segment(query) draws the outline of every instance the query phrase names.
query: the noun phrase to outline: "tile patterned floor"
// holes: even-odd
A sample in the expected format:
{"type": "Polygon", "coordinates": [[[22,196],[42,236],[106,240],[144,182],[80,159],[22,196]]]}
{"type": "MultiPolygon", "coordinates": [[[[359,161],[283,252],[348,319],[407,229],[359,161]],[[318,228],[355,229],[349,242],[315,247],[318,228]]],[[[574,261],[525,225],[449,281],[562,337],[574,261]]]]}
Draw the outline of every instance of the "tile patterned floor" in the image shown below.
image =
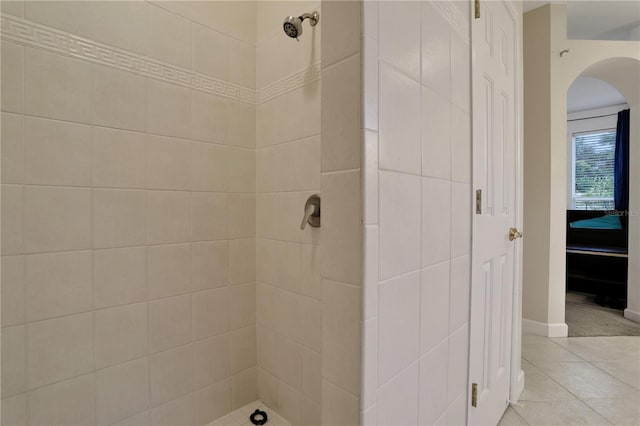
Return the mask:
{"type": "Polygon", "coordinates": [[[535,426],[570,425],[603,425],[640,426],[640,336],[610,337],[592,337],[548,338],[526,335],[523,337],[522,366],[525,373],[525,388],[518,405],[509,408],[500,422],[500,426],[530,425],[535,426]]]}
{"type": "Polygon", "coordinates": [[[250,415],[257,409],[259,409],[266,412],[268,417],[267,425],[272,426],[290,426],[290,423],[266,406],[265,404],[258,400],[234,411],[222,417],[217,419],[207,426],[253,426],[250,420],[250,415]]]}

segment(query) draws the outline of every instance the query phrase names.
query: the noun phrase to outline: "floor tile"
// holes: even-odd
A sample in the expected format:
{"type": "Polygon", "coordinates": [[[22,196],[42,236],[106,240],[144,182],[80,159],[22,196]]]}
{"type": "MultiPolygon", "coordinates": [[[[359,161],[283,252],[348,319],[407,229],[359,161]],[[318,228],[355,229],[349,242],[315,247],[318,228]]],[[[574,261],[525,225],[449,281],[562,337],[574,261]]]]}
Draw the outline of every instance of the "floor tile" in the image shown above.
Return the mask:
{"type": "Polygon", "coordinates": [[[592,362],[595,366],[605,371],[609,374],[621,381],[637,389],[640,389],[640,360],[636,361],[638,362],[628,361],[598,362],[592,362]]]}
{"type": "Polygon", "coordinates": [[[503,416],[497,426],[525,426],[529,424],[511,407],[509,407],[503,416]]]}
{"type": "Polygon", "coordinates": [[[623,426],[636,426],[640,424],[640,405],[637,398],[625,398],[621,399],[587,399],[583,401],[597,412],[615,425],[623,426]]]}
{"type": "Polygon", "coordinates": [[[550,426],[563,425],[597,425],[599,426],[612,424],[595,412],[581,401],[575,400],[557,400],[555,401],[528,401],[522,402],[522,406],[518,406],[514,407],[515,411],[530,425],[550,426]]]}
{"type": "Polygon", "coordinates": [[[520,401],[541,401],[548,400],[571,399],[575,399],[577,398],[549,377],[542,373],[537,372],[526,374],[525,379],[525,388],[520,398],[520,401]]]}
{"type": "Polygon", "coordinates": [[[627,397],[633,395],[637,397],[638,391],[630,386],[621,382],[598,368],[586,362],[555,362],[553,363],[539,363],[537,365],[542,371],[580,399],[587,398],[618,398],[627,397]]]}
{"type": "Polygon", "coordinates": [[[529,335],[527,339],[523,338],[522,357],[529,361],[535,365],[539,362],[576,362],[583,361],[580,357],[547,338],[532,339],[529,335]]]}
{"type": "Polygon", "coordinates": [[[639,362],[640,356],[640,336],[607,336],[605,337],[583,337],[550,339],[555,343],[576,355],[586,361],[621,361],[626,360],[639,362]]]}

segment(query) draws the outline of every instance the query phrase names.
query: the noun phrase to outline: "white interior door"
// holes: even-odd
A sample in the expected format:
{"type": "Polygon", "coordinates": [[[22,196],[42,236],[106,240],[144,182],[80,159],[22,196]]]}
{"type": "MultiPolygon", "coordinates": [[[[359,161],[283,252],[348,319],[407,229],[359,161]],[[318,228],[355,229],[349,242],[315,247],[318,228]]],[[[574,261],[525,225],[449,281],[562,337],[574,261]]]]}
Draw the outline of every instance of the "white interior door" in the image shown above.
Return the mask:
{"type": "Polygon", "coordinates": [[[468,419],[470,425],[496,425],[509,403],[512,324],[515,248],[516,241],[509,241],[509,230],[516,225],[516,193],[517,95],[517,17],[509,1],[481,1],[480,16],[472,21],[473,78],[473,190],[477,197],[473,219],[472,272],[470,342],[470,391],[468,419]]]}

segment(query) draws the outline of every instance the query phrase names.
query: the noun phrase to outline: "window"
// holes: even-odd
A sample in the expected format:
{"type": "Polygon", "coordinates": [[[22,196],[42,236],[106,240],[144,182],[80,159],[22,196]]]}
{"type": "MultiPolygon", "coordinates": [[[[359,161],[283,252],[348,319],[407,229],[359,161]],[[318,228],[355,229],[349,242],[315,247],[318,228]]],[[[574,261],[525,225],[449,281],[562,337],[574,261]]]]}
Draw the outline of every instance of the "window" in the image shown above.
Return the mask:
{"type": "Polygon", "coordinates": [[[573,168],[573,204],[575,209],[596,210],[614,210],[614,167],[616,130],[613,129],[581,133],[573,133],[573,140],[574,159],[573,168]]]}

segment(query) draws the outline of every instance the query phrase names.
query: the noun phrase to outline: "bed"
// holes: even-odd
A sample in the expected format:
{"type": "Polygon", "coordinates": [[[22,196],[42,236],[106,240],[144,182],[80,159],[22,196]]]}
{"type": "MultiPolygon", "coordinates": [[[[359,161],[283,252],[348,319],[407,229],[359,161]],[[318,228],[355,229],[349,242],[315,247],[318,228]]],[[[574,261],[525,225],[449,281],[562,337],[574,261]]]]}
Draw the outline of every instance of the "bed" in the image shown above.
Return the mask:
{"type": "Polygon", "coordinates": [[[628,221],[626,216],[603,211],[567,210],[567,231],[566,246],[567,273],[566,280],[567,290],[588,293],[596,295],[596,302],[602,305],[609,305],[613,307],[624,307],[626,303],[628,251],[628,221]]]}

